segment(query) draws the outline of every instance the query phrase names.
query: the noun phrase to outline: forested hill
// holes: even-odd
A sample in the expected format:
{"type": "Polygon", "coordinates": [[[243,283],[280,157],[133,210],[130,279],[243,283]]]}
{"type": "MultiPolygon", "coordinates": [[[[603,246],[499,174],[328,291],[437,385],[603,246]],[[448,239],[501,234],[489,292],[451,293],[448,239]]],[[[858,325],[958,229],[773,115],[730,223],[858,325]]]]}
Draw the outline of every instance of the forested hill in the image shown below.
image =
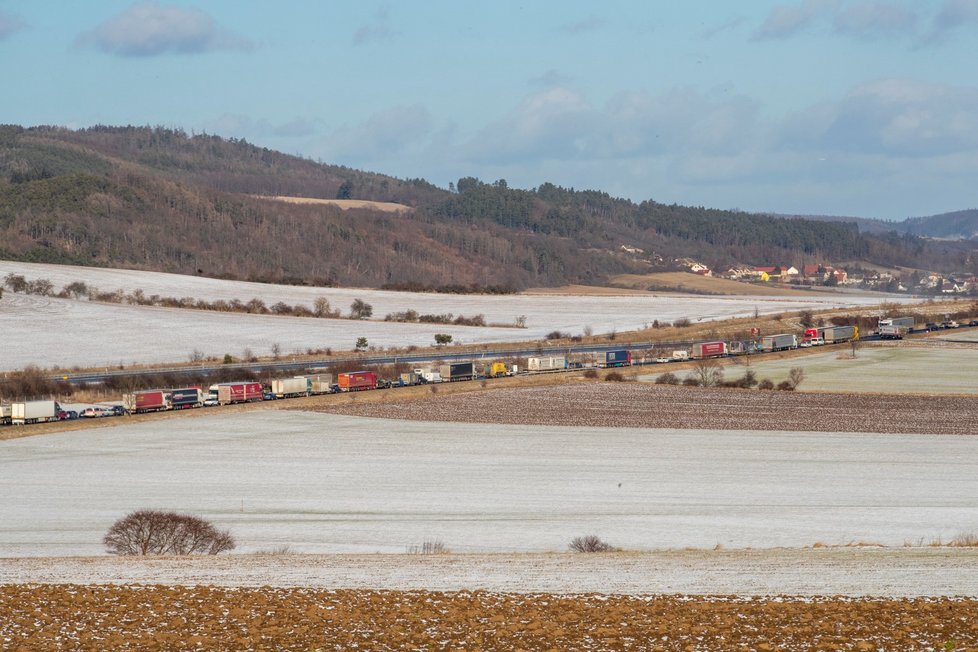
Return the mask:
{"type": "Polygon", "coordinates": [[[637,204],[595,191],[575,191],[545,183],[533,190],[509,189],[504,181],[489,183],[465,177],[447,191],[418,178],[406,180],[319,163],[251,145],[244,141],[149,127],[98,127],[76,131],[61,128],[0,126],[0,258],[134,268],[258,280],[380,286],[388,284],[507,286],[514,287],[600,282],[612,273],[648,271],[666,266],[676,257],[694,257],[712,266],[811,261],[865,260],[872,263],[950,269],[958,259],[911,235],[861,234],[854,224],[777,217],[647,202],[637,204]],[[405,204],[410,210],[397,213],[270,201],[257,195],[360,199],[405,204]]]}

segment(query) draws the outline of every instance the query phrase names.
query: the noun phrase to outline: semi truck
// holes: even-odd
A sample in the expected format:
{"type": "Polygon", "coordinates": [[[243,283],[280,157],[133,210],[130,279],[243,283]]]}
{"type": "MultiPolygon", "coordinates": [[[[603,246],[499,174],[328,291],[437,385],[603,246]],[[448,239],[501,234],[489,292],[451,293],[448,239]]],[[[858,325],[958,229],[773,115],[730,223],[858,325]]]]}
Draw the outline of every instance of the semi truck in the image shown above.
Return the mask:
{"type": "Polygon", "coordinates": [[[146,390],[123,394],[123,406],[126,411],[131,414],[137,414],[155,411],[162,411],[171,409],[171,396],[170,392],[162,390],[146,390]]]}
{"type": "Polygon", "coordinates": [[[452,382],[466,380],[472,380],[475,376],[475,366],[473,362],[462,362],[440,365],[439,370],[442,382],[452,382]]]}
{"type": "Polygon", "coordinates": [[[56,401],[50,400],[35,400],[37,401],[15,402],[11,404],[11,423],[15,425],[21,425],[46,422],[59,420],[60,406],[56,401]]]}
{"type": "Polygon", "coordinates": [[[263,399],[263,391],[261,383],[249,381],[238,381],[212,385],[209,389],[209,393],[213,396],[217,398],[219,404],[223,405],[246,402],[259,401],[263,399]]]}
{"type": "Polygon", "coordinates": [[[377,373],[369,371],[357,371],[338,374],[337,383],[340,390],[344,392],[371,390],[376,389],[377,385],[377,373]]]}
{"type": "Polygon", "coordinates": [[[303,376],[289,378],[272,380],[271,385],[271,392],[278,398],[287,398],[303,396],[308,396],[312,393],[310,380],[303,376]]]}
{"type": "Polygon", "coordinates": [[[727,356],[727,346],[725,342],[719,341],[712,342],[694,343],[691,348],[690,357],[694,359],[701,359],[727,356]]]}
{"type": "Polygon", "coordinates": [[[674,361],[688,361],[690,358],[689,352],[685,350],[673,350],[671,358],[674,361]]]}
{"type": "Polygon", "coordinates": [[[798,341],[796,335],[792,334],[780,334],[776,335],[764,336],[761,341],[761,350],[767,352],[779,351],[798,348],[798,341]]]}
{"type": "Polygon", "coordinates": [[[618,367],[631,366],[632,362],[632,355],[630,351],[626,350],[616,350],[612,351],[607,351],[605,357],[605,367],[618,367]]]}
{"type": "Polygon", "coordinates": [[[7,425],[11,423],[12,414],[11,405],[0,405],[0,424],[7,425]]]}

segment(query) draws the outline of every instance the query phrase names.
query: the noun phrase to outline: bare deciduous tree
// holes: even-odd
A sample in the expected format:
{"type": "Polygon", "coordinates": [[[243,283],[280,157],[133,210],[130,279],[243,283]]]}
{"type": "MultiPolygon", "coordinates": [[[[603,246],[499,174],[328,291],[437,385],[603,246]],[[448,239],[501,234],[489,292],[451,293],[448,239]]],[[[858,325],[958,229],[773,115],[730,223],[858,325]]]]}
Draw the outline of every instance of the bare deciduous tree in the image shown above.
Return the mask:
{"type": "Polygon", "coordinates": [[[103,542],[110,554],[121,555],[183,555],[206,554],[213,555],[234,549],[235,541],[228,531],[219,531],[210,523],[196,516],[153,510],[140,510],[129,514],[116,522],[105,535],[103,542]]]}
{"type": "Polygon", "coordinates": [[[724,370],[722,365],[714,358],[705,358],[698,361],[695,365],[693,371],[693,377],[697,379],[702,387],[709,387],[719,385],[723,379],[724,370]]]}

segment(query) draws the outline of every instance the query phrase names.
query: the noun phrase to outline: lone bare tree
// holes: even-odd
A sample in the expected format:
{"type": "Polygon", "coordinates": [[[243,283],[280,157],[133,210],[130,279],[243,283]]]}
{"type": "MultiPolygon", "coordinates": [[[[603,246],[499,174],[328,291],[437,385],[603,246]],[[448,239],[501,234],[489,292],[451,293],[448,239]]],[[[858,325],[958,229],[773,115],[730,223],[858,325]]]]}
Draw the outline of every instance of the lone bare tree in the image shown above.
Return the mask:
{"type": "Polygon", "coordinates": [[[108,531],[103,540],[108,553],[118,555],[195,555],[206,554],[213,555],[234,549],[235,542],[229,531],[219,531],[210,523],[196,516],[153,510],[141,510],[131,513],[116,522],[108,531]]]}
{"type": "Polygon", "coordinates": [[[696,363],[692,372],[692,376],[699,381],[699,386],[708,387],[719,385],[723,380],[724,368],[715,358],[705,358],[700,360],[696,363]]]}

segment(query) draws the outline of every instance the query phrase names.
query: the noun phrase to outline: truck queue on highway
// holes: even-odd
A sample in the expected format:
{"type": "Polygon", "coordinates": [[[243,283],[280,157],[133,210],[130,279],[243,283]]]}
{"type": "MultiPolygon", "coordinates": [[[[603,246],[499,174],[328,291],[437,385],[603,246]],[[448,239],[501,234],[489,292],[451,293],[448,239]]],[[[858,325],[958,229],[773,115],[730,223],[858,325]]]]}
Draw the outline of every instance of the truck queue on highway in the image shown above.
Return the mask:
{"type": "MultiPolygon", "coordinates": [[[[414,369],[391,379],[381,378],[376,371],[362,370],[332,374],[317,373],[276,379],[266,385],[252,380],[217,383],[204,388],[197,386],[136,391],[124,394],[120,405],[91,406],[81,413],[65,409],[55,400],[29,400],[0,405],[0,425],[23,425],[88,417],[102,417],[196,408],[337,393],[353,392],[449,382],[458,382],[526,374],[552,373],[591,367],[610,368],[767,353],[860,340],[859,327],[851,325],[806,328],[801,337],[792,333],[773,334],[746,340],[692,342],[685,348],[672,350],[671,355],[654,357],[637,350],[617,349],[603,351],[603,359],[585,361],[572,359],[569,355],[532,356],[527,359],[526,369],[500,361],[465,361],[414,369]]],[[[899,339],[910,333],[957,327],[955,321],[936,324],[915,324],[913,316],[880,320],[878,331],[870,336],[876,339],[899,339]]],[[[978,320],[972,320],[967,326],[978,327],[978,320]]]]}

